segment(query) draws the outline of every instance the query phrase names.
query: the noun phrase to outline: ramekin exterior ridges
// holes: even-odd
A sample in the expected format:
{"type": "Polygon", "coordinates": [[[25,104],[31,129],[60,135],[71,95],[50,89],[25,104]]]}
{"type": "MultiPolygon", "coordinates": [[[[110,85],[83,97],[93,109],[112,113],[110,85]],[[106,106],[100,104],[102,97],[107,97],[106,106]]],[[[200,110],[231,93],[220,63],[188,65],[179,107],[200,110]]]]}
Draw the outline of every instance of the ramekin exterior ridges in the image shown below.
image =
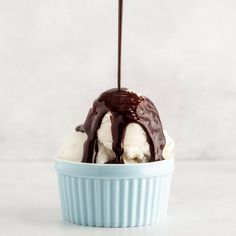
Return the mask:
{"type": "Polygon", "coordinates": [[[83,176],[76,176],[74,172],[72,174],[63,172],[63,164],[60,163],[60,167],[58,170],[58,178],[61,202],[62,214],[64,221],[81,225],[107,227],[123,227],[147,225],[156,223],[162,220],[166,217],[167,213],[168,200],[171,182],[171,175],[173,168],[169,169],[169,173],[148,177],[147,173],[138,177],[131,176],[127,177],[123,176],[110,178],[101,174],[101,177],[95,176],[90,177],[89,172],[87,177],[83,176]]]}

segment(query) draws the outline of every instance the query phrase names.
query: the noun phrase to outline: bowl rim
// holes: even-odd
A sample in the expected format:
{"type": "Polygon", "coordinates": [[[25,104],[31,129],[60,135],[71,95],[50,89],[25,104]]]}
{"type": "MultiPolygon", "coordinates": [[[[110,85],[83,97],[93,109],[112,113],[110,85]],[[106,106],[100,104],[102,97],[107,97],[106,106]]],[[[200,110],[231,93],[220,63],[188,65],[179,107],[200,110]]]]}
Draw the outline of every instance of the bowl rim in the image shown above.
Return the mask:
{"type": "Polygon", "coordinates": [[[59,174],[77,177],[86,178],[138,178],[158,176],[162,176],[171,174],[174,170],[175,166],[175,162],[174,158],[170,158],[165,160],[153,162],[144,163],[120,164],[107,164],[91,163],[87,163],[77,162],[59,159],[55,160],[55,167],[58,173],[59,174]]]}

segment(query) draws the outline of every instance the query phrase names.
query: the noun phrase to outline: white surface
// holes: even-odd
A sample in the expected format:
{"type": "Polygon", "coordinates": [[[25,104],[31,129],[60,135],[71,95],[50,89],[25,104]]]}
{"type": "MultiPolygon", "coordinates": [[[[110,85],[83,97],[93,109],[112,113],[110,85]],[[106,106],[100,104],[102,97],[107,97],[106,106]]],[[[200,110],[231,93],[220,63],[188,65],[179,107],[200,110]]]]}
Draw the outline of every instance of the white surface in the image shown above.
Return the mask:
{"type": "MultiPolygon", "coordinates": [[[[0,108],[0,121],[1,125],[0,140],[1,159],[54,159],[64,136],[84,120],[93,100],[104,90],[115,86],[117,54],[116,50],[117,22],[117,0],[79,0],[75,1],[61,0],[0,0],[0,108]]],[[[131,88],[151,98],[159,110],[165,128],[176,141],[176,154],[179,158],[232,159],[236,156],[236,134],[235,130],[236,102],[236,0],[230,0],[147,0],[127,0],[124,4],[124,57],[123,66],[124,86],[131,88]]]]}
{"type": "Polygon", "coordinates": [[[235,224],[236,214],[236,187],[235,183],[236,175],[236,162],[221,162],[195,161],[183,162],[177,161],[175,175],[174,174],[169,209],[169,215],[166,222],[158,225],[136,228],[117,229],[95,228],[83,227],[75,225],[61,223],[56,175],[53,163],[49,162],[1,162],[0,168],[0,234],[6,236],[23,236],[28,235],[41,236],[80,235],[86,236],[93,235],[125,235],[174,236],[178,235],[185,236],[210,236],[208,235],[220,236],[224,235],[231,236],[236,236],[236,230],[235,224]]]}

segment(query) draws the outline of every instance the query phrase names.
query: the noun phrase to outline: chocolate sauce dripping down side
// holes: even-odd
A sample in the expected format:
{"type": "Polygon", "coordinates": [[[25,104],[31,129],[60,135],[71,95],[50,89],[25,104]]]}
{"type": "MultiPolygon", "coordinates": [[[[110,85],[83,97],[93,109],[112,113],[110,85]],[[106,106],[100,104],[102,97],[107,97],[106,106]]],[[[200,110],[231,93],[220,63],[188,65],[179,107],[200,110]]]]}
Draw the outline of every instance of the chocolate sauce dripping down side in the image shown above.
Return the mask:
{"type": "Polygon", "coordinates": [[[111,163],[117,164],[124,163],[122,157],[123,151],[123,143],[126,127],[131,123],[138,123],[145,131],[147,135],[147,140],[150,146],[151,157],[149,161],[156,161],[163,160],[162,153],[165,143],[165,138],[163,133],[162,126],[157,109],[154,105],[147,97],[139,96],[135,93],[123,88],[121,89],[112,89],[102,93],[98,99],[94,101],[93,108],[89,112],[84,125],[77,127],[76,130],[85,132],[88,136],[87,140],[84,145],[84,150],[82,162],[92,163],[96,163],[96,156],[98,152],[97,137],[97,131],[100,127],[103,117],[109,110],[112,115],[111,120],[112,124],[113,150],[117,157],[111,163]]]}

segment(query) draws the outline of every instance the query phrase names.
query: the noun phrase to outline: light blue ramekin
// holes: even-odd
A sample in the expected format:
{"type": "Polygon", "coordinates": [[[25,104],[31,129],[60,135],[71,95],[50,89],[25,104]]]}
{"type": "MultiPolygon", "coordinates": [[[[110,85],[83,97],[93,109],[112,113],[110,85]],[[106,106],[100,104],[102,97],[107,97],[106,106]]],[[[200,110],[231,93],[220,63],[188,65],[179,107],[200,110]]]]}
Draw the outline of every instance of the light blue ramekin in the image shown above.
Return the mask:
{"type": "Polygon", "coordinates": [[[112,227],[122,227],[139,226],[153,224],[162,220],[166,217],[167,213],[168,200],[171,182],[171,176],[174,169],[174,158],[156,162],[137,164],[94,164],[75,162],[60,160],[56,160],[56,168],[58,175],[59,188],[60,194],[62,213],[64,221],[81,225],[89,226],[112,227]]]}

